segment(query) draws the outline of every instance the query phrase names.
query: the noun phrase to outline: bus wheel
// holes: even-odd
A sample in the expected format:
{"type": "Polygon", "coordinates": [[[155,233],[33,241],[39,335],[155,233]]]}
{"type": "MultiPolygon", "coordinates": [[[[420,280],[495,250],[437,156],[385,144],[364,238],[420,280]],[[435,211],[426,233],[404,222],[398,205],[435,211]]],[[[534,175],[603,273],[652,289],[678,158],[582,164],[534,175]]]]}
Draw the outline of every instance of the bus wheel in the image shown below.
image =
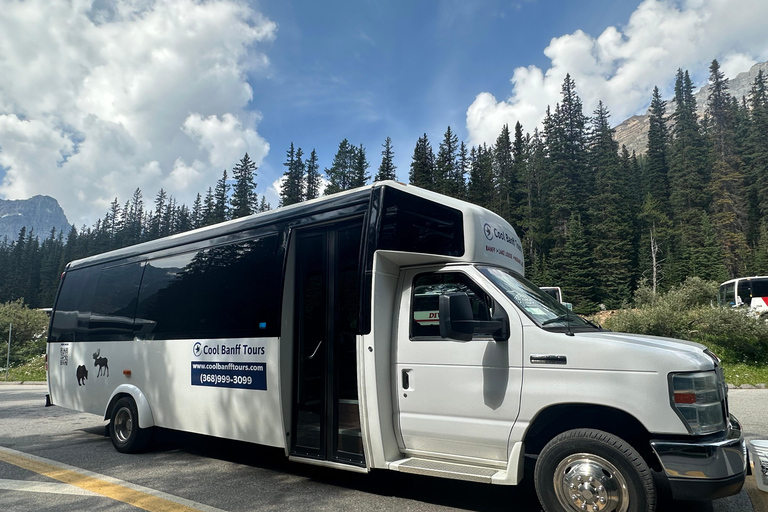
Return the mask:
{"type": "Polygon", "coordinates": [[[114,446],[119,452],[126,453],[136,453],[142,451],[147,445],[150,439],[150,433],[149,429],[143,429],[139,428],[137,407],[134,401],[131,397],[122,397],[114,404],[110,418],[109,431],[110,437],[114,446]]]}
{"type": "Polygon", "coordinates": [[[573,511],[614,512],[651,512],[655,509],[656,493],[651,472],[644,460],[626,441],[606,432],[590,429],[578,429],[565,432],[552,439],[544,448],[537,459],[534,478],[537,494],[542,505],[547,512],[573,511]]]}

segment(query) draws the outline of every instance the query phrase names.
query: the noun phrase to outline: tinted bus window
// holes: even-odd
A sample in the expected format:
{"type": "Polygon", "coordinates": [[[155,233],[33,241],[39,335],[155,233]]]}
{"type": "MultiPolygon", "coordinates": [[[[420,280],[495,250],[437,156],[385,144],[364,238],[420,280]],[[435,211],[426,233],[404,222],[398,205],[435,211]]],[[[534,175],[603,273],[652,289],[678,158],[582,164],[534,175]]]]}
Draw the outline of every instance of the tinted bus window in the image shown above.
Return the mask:
{"type": "Polygon", "coordinates": [[[90,267],[65,273],[63,281],[56,305],[48,341],[57,342],[87,341],[91,305],[93,296],[100,273],[101,267],[90,267]]]}
{"type": "Polygon", "coordinates": [[[255,337],[274,336],[279,334],[280,279],[282,272],[276,265],[277,235],[264,238],[151,260],[146,265],[136,313],[136,328],[138,336],[148,339],[255,337]]]}
{"type": "Polygon", "coordinates": [[[463,214],[459,211],[395,189],[387,189],[384,196],[378,244],[378,249],[405,251],[452,256],[464,255],[463,214]]]}
{"type": "Polygon", "coordinates": [[[737,287],[737,294],[740,302],[738,303],[741,305],[745,305],[749,306],[751,302],[752,292],[749,280],[739,280],[737,287]]]}
{"type": "Polygon", "coordinates": [[[88,339],[92,341],[117,341],[132,340],[134,336],[134,319],[142,273],[142,266],[138,263],[132,263],[103,269],[100,273],[92,303],[88,333],[88,339]]]}
{"type": "Polygon", "coordinates": [[[768,279],[751,279],[752,293],[752,297],[768,297],[768,279]]]}

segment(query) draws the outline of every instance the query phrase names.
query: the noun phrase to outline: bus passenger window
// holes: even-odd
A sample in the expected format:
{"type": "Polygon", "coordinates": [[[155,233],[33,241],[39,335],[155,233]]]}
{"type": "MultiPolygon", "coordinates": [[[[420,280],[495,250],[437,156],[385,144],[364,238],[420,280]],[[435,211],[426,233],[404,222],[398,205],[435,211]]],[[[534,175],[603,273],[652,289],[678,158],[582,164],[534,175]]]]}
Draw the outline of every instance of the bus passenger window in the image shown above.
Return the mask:
{"type": "Polygon", "coordinates": [[[411,322],[411,340],[441,340],[439,328],[439,296],[442,294],[460,292],[467,293],[474,315],[474,320],[489,320],[491,316],[492,301],[483,291],[464,274],[459,272],[447,272],[443,273],[427,273],[417,275],[414,279],[412,291],[411,322]]]}
{"type": "Polygon", "coordinates": [[[151,260],[147,263],[141,287],[136,315],[136,330],[147,339],[186,339],[275,336],[280,332],[278,323],[281,271],[276,266],[277,235],[151,260]]]}
{"type": "Polygon", "coordinates": [[[139,262],[102,269],[93,299],[87,338],[91,341],[125,341],[134,339],[134,318],[141,279],[143,270],[139,262]]]}
{"type": "Polygon", "coordinates": [[[751,304],[752,292],[749,280],[738,280],[737,293],[738,297],[737,304],[749,306],[751,304]]]}
{"type": "Polygon", "coordinates": [[[94,292],[102,266],[98,266],[69,271],[64,274],[64,278],[54,312],[49,337],[49,342],[64,342],[87,341],[88,330],[91,306],[94,292]]]}

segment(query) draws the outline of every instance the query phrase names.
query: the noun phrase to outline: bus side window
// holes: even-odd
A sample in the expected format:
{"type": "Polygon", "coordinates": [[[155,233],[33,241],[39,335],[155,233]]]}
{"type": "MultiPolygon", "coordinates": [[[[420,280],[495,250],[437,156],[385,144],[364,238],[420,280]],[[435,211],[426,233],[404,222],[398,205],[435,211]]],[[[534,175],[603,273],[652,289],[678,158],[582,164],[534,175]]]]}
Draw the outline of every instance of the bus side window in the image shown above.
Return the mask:
{"type": "Polygon", "coordinates": [[[484,292],[464,274],[459,272],[443,272],[441,273],[426,273],[415,276],[412,289],[411,314],[411,339],[417,340],[434,339],[441,340],[439,329],[439,298],[440,294],[459,292],[468,293],[475,320],[490,320],[491,314],[492,300],[486,296],[484,292]]]}
{"type": "Polygon", "coordinates": [[[276,257],[277,235],[270,236],[151,260],[147,263],[141,287],[136,315],[136,327],[141,336],[150,339],[188,339],[242,337],[262,337],[279,335],[280,271],[276,257]]]}
{"type": "Polygon", "coordinates": [[[97,266],[66,272],[56,304],[56,308],[53,314],[52,325],[48,341],[55,342],[64,342],[87,341],[91,307],[94,293],[102,266],[97,266]]]}
{"type": "Polygon", "coordinates": [[[729,306],[736,306],[735,295],[735,283],[729,283],[725,285],[724,300],[724,305],[729,306]]]}
{"type": "Polygon", "coordinates": [[[738,280],[737,293],[738,297],[737,302],[736,300],[737,305],[744,305],[749,306],[751,303],[752,292],[749,280],[738,280]]]}
{"type": "Polygon", "coordinates": [[[102,269],[93,298],[88,333],[89,341],[126,341],[134,339],[134,318],[141,279],[143,270],[140,263],[132,263],[102,269]]]}

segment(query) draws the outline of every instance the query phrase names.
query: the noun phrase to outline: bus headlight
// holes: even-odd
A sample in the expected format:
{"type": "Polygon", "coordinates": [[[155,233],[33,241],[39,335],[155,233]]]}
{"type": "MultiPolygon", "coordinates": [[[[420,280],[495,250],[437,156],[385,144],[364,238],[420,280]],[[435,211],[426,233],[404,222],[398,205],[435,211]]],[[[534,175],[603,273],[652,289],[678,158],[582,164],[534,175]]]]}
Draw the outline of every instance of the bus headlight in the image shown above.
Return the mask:
{"type": "Polygon", "coordinates": [[[670,387],[672,404],[693,435],[699,435],[712,433],[724,430],[726,426],[726,421],[718,377],[715,371],[670,374],[670,387]]]}

